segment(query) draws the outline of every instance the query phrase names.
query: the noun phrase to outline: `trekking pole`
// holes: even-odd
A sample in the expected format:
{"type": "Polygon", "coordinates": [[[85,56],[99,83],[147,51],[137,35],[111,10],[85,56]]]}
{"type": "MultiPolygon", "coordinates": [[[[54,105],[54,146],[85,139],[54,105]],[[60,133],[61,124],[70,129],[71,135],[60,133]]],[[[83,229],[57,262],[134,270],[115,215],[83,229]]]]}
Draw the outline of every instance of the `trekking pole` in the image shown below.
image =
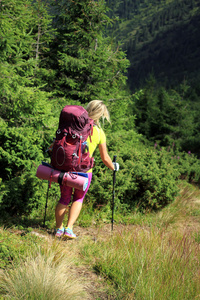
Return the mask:
{"type": "MultiPolygon", "coordinates": [[[[113,174],[113,192],[112,207],[112,220],[111,224],[112,222],[112,226],[111,228],[113,232],[114,215],[114,206],[115,192],[115,186],[116,176],[116,172],[114,169],[113,174]]],[[[117,156],[115,155],[113,159],[113,162],[117,162],[116,161],[117,156]]]]}
{"type": "Polygon", "coordinates": [[[50,181],[48,181],[48,185],[46,197],[45,211],[43,225],[43,227],[45,227],[46,215],[47,206],[48,198],[49,191],[50,185],[50,181]]]}

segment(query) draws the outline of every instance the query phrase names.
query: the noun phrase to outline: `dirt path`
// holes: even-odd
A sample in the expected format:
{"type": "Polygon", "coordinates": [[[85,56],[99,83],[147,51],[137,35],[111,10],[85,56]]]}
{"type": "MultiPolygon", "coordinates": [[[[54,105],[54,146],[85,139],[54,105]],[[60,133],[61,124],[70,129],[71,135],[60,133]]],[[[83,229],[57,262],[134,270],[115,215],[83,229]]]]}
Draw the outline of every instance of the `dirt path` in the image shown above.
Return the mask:
{"type": "MultiPolygon", "coordinates": [[[[111,229],[111,224],[107,224],[100,227],[93,227],[83,228],[75,225],[74,231],[78,237],[76,240],[69,240],[65,241],[59,240],[59,242],[65,247],[66,251],[68,251],[74,255],[80,262],[80,253],[79,246],[83,241],[85,239],[94,241],[94,243],[109,239],[114,233],[118,232],[118,233],[122,232],[125,227],[127,231],[132,229],[133,225],[115,225],[113,232],[111,229]]],[[[90,265],[82,263],[77,265],[71,265],[71,271],[76,278],[80,278],[80,280],[85,282],[85,289],[88,295],[87,300],[112,300],[117,299],[108,292],[108,286],[104,278],[102,277],[92,269],[90,265]]],[[[52,232],[48,232],[35,230],[31,233],[46,239],[52,243],[55,239],[55,238],[52,232]]]]}
{"type": "MultiPolygon", "coordinates": [[[[104,278],[95,272],[90,265],[87,265],[84,261],[80,259],[80,248],[83,240],[88,241],[88,240],[100,243],[104,240],[109,240],[113,234],[120,233],[124,230],[127,232],[136,229],[133,227],[140,227],[140,230],[149,230],[148,226],[132,225],[114,225],[114,231],[111,230],[111,224],[105,224],[98,227],[93,226],[93,227],[84,228],[77,226],[74,227],[74,231],[78,237],[78,240],[68,241],[60,241],[69,253],[73,253],[81,264],[74,264],[71,269],[75,277],[79,278],[85,282],[85,289],[88,294],[88,298],[85,300],[115,300],[116,298],[109,293],[109,287],[104,278]]],[[[200,207],[199,192],[190,194],[190,190],[184,189],[182,194],[185,195],[185,200],[181,202],[177,212],[176,203],[174,210],[170,210],[163,215],[162,211],[157,215],[158,221],[164,219],[166,224],[171,224],[170,230],[177,230],[181,232],[186,232],[194,235],[195,231],[198,235],[200,232],[200,207]]],[[[45,238],[55,240],[54,235],[46,233],[42,233],[45,238]]],[[[42,234],[37,231],[35,234],[42,234]]]]}

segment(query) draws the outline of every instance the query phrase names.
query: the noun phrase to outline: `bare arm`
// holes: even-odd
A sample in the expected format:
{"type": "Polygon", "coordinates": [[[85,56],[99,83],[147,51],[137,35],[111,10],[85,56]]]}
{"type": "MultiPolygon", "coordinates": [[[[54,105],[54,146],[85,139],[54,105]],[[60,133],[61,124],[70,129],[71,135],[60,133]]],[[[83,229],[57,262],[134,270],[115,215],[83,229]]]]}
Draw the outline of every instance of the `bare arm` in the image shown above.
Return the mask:
{"type": "Polygon", "coordinates": [[[99,144],[99,149],[101,158],[103,162],[106,166],[112,170],[114,170],[114,167],[111,159],[107,151],[107,148],[106,143],[102,143],[104,144],[99,144]]]}

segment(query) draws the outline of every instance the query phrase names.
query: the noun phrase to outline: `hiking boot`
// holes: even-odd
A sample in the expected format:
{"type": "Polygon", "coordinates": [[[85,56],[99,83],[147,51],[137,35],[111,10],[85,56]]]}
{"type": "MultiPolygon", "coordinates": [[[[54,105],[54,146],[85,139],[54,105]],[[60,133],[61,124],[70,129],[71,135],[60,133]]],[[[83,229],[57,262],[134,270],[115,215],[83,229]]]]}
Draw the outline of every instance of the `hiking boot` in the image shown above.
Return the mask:
{"type": "Polygon", "coordinates": [[[66,228],[68,229],[65,229],[64,236],[66,238],[72,239],[76,239],[76,236],[70,228],[66,228]]]}
{"type": "Polygon", "coordinates": [[[64,227],[61,229],[58,228],[56,231],[55,237],[62,237],[63,236],[65,232],[65,228],[64,227]]]}

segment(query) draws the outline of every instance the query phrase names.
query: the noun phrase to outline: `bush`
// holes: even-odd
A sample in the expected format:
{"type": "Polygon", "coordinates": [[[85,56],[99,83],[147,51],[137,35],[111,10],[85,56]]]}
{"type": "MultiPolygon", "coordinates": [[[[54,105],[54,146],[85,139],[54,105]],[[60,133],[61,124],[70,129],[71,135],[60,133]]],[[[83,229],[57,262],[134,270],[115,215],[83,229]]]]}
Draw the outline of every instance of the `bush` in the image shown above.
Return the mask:
{"type": "Polygon", "coordinates": [[[0,199],[1,211],[7,211],[11,215],[15,214],[30,213],[33,208],[34,207],[38,206],[38,188],[41,188],[41,184],[37,185],[38,182],[35,176],[36,172],[36,166],[43,160],[42,145],[41,147],[42,142],[39,133],[32,128],[22,127],[11,127],[4,126],[4,130],[1,131],[0,138],[1,143],[0,152],[1,168],[0,199]]]}
{"type": "MultiPolygon", "coordinates": [[[[116,207],[120,209],[124,204],[127,208],[139,207],[143,210],[149,209],[154,210],[161,208],[173,201],[178,193],[177,180],[180,175],[180,171],[178,169],[178,164],[171,160],[169,154],[165,150],[156,152],[153,148],[147,147],[141,144],[137,134],[131,130],[127,132],[124,131],[113,133],[109,140],[108,146],[110,155],[117,154],[117,160],[120,165],[120,169],[116,176],[115,199],[116,207]]],[[[93,180],[89,193],[91,201],[98,201],[98,204],[103,204],[105,205],[112,201],[112,173],[105,167],[101,164],[99,157],[96,158],[97,166],[94,173],[93,180]]]]}
{"type": "Polygon", "coordinates": [[[196,183],[198,184],[200,181],[200,161],[196,156],[189,152],[187,153],[183,152],[171,158],[176,159],[179,166],[180,174],[181,172],[180,178],[183,179],[184,179],[191,183],[191,182],[196,183]]]}

